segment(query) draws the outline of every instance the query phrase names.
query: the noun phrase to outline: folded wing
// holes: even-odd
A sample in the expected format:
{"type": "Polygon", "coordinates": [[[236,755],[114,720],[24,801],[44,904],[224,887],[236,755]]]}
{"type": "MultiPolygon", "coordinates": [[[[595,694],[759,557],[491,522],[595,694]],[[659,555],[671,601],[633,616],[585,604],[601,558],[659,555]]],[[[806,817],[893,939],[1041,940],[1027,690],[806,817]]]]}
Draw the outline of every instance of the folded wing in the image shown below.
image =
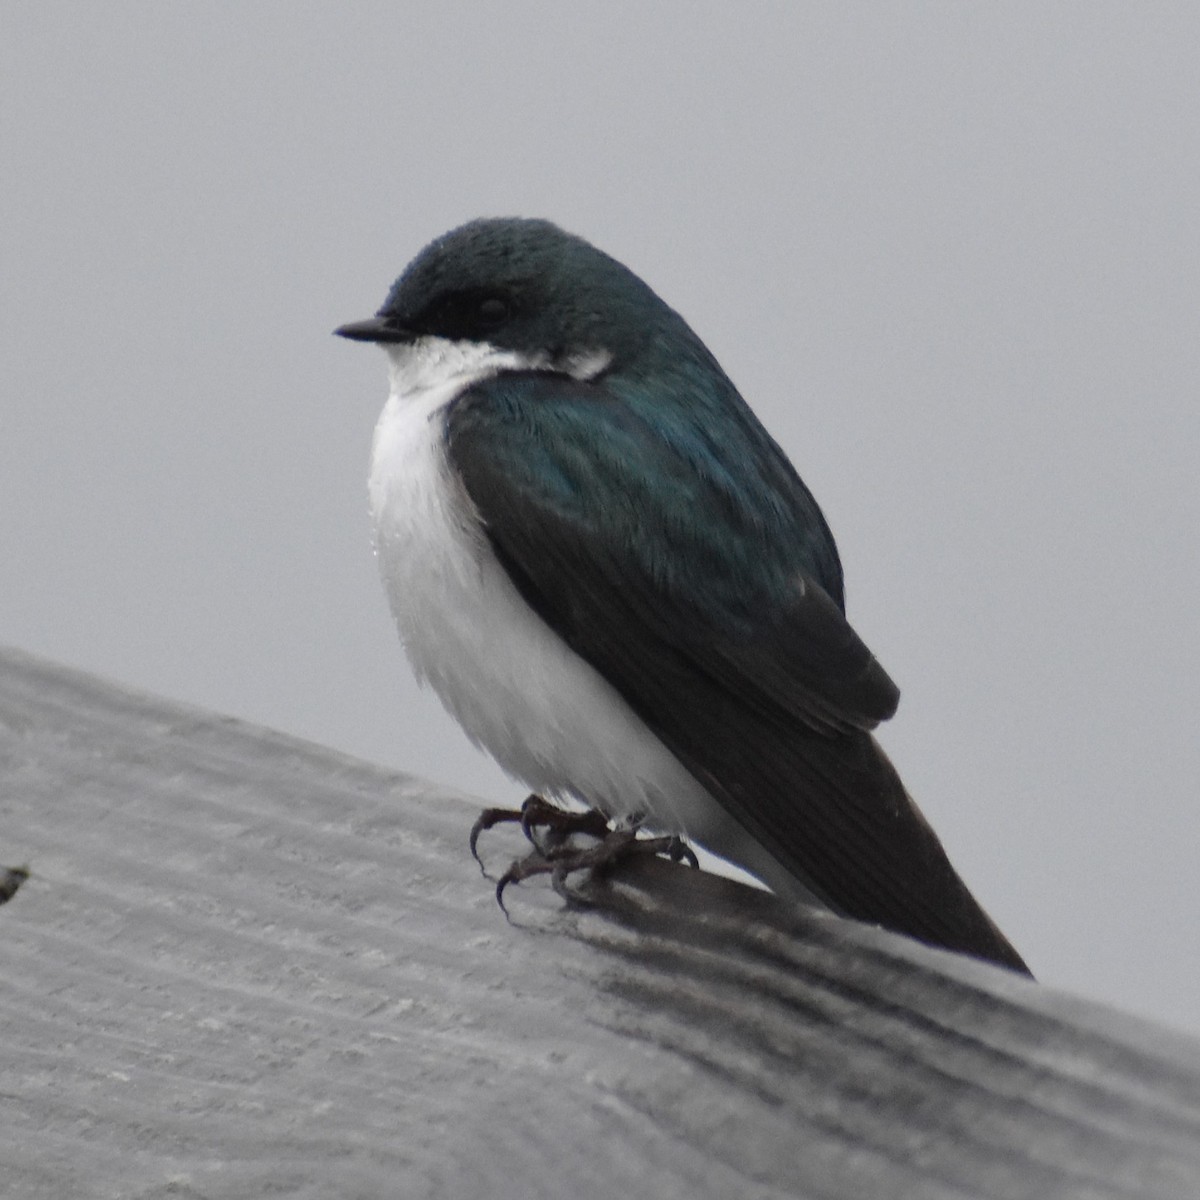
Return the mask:
{"type": "Polygon", "coordinates": [[[777,447],[751,418],[720,443],[709,437],[703,411],[647,412],[633,388],[616,403],[613,380],[601,387],[547,374],[501,375],[468,391],[447,416],[450,460],[480,516],[495,552],[526,601],[571,647],[598,670],[731,816],[786,869],[837,912],[1023,971],[1021,959],[969,893],[870,731],[895,711],[899,691],[841,613],[841,567],[820,511],[777,447]]]}

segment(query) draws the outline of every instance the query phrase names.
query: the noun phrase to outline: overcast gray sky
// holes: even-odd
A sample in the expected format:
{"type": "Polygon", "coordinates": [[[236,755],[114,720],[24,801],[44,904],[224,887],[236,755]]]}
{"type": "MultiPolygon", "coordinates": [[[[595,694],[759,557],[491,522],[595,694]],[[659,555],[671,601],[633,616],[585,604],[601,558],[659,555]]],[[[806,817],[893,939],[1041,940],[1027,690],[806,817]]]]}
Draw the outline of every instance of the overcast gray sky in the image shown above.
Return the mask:
{"type": "Polygon", "coordinates": [[[544,215],[585,236],[640,272],[706,339],[821,501],[843,551],[851,619],[904,691],[900,711],[881,738],[967,880],[1044,981],[1200,1032],[1199,561],[1200,7],[1184,4],[613,4],[63,4],[6,0],[0,19],[0,364],[1,639],[141,687],[259,721],[503,801],[521,796],[411,681],[370,557],[364,478],[371,429],[387,392],[383,356],[329,336],[334,325],[372,313],[404,263],[434,235],[475,215],[544,215]]]}

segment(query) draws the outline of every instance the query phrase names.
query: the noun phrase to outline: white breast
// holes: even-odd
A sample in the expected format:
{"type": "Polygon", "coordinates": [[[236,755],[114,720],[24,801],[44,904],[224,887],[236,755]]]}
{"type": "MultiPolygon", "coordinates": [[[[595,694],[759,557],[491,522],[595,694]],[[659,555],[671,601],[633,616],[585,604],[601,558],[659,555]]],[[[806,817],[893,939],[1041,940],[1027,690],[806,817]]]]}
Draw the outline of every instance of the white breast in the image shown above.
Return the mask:
{"type": "Polygon", "coordinates": [[[613,816],[644,813],[652,827],[686,834],[762,875],[777,873],[747,838],[593,667],[577,656],[521,598],[489,546],[477,513],[446,459],[444,436],[445,407],[469,384],[499,371],[528,365],[509,353],[482,346],[428,339],[411,347],[390,347],[392,390],[375,430],[369,485],[376,551],[384,586],[408,656],[418,678],[429,683],[472,740],[488,751],[508,773],[542,795],[576,798],[613,816]]]}

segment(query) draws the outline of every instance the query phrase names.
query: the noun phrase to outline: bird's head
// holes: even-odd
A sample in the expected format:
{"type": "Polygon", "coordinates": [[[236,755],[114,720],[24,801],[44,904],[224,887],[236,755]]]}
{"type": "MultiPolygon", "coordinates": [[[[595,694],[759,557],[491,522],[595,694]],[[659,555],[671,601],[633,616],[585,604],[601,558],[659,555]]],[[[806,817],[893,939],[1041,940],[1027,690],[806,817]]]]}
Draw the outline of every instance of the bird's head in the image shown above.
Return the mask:
{"type": "Polygon", "coordinates": [[[629,363],[684,323],[653,291],[626,267],[581,239],[542,219],[478,219],[443,235],[424,249],[401,274],[375,317],[343,326],[336,331],[342,337],[396,348],[443,343],[497,351],[516,367],[561,371],[577,378],[592,378],[613,364],[629,363]]]}

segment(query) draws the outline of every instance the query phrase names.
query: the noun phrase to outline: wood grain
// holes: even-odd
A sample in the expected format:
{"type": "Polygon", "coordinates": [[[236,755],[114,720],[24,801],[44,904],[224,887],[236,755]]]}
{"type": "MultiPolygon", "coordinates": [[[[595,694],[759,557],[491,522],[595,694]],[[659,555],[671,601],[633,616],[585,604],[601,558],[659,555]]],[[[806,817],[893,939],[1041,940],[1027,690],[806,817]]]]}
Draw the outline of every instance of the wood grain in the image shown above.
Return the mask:
{"type": "MultiPolygon", "coordinates": [[[[665,862],[645,862],[590,890],[592,907],[569,908],[539,879],[512,890],[507,924],[465,846],[477,802],[303,741],[147,696],[12,651],[0,652],[0,863],[30,865],[31,877],[0,913],[0,1177],[4,1193],[22,1197],[572,1197],[1070,1198],[1200,1196],[1200,1045],[1184,1037],[892,935],[781,904],[767,894],[665,862]]],[[[521,848],[512,831],[494,831],[481,843],[496,872],[521,848]]]]}

